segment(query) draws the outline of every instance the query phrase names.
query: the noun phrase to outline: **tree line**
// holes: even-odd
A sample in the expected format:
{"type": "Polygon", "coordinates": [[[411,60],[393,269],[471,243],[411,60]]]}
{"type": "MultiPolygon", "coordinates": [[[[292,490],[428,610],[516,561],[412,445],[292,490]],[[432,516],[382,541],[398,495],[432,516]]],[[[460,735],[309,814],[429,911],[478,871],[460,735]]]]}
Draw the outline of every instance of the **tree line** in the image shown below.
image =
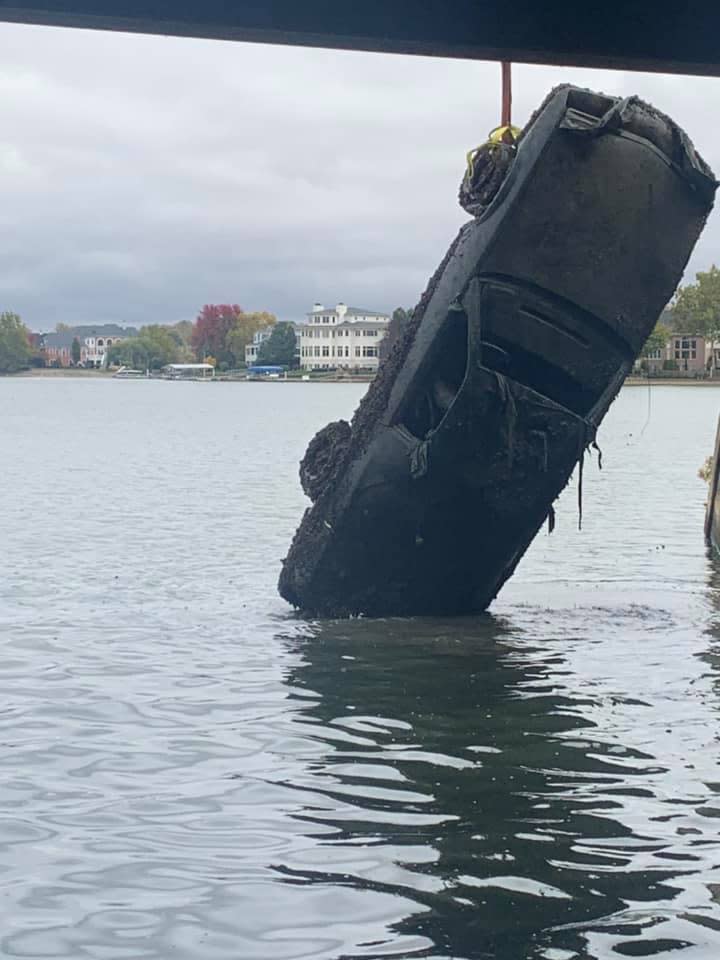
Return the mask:
{"type": "Polygon", "coordinates": [[[278,329],[293,325],[279,323],[274,314],[267,312],[246,312],[237,304],[209,304],[202,307],[194,322],[184,321],[171,326],[151,325],[142,327],[137,336],[122,341],[111,348],[108,355],[108,362],[113,365],[123,365],[145,369],[158,369],[170,363],[195,362],[209,362],[223,371],[243,366],[245,361],[245,349],[258,331],[273,327],[271,337],[278,329]]]}
{"type": "MultiPolygon", "coordinates": [[[[142,327],[138,334],[113,345],[107,353],[108,365],[157,370],[168,364],[199,361],[212,363],[222,370],[244,366],[246,348],[258,331],[269,330],[269,336],[264,339],[258,354],[258,363],[296,366],[294,324],[279,321],[271,312],[246,312],[237,304],[208,304],[201,309],[194,322],[187,320],[170,325],[152,324],[142,327]]],[[[14,373],[33,366],[44,366],[47,361],[40,337],[31,333],[16,312],[0,312],[0,373],[14,373]]],[[[80,365],[82,346],[77,336],[71,342],[70,355],[73,365],[80,365]]],[[[71,331],[73,327],[60,323],[56,327],[56,332],[71,331]]]]}
{"type": "MultiPolygon", "coordinates": [[[[155,370],[172,363],[209,362],[222,371],[239,368],[245,366],[245,350],[258,332],[265,331],[268,335],[262,338],[255,362],[260,365],[281,365],[291,370],[299,364],[294,324],[277,320],[275,315],[267,311],[247,312],[238,304],[204,304],[194,321],[186,320],[170,325],[152,324],[141,327],[138,334],[113,345],[106,356],[108,365],[155,370]]],[[[17,313],[0,313],[0,373],[13,373],[31,366],[44,366],[46,362],[39,336],[30,333],[17,313]]],[[[399,307],[394,313],[387,342],[386,350],[413,313],[399,307]]],[[[76,336],[71,343],[70,356],[74,365],[80,365],[82,345],[76,336]]],[[[55,332],[71,331],[73,327],[59,322],[55,332]]]]}
{"type": "MultiPolygon", "coordinates": [[[[239,304],[207,304],[201,309],[194,321],[185,320],[171,325],[152,324],[142,327],[137,335],[112,346],[108,354],[109,364],[156,370],[170,363],[205,361],[223,370],[243,367],[245,360],[245,348],[259,331],[270,331],[258,350],[257,363],[291,368],[297,365],[294,324],[278,321],[275,315],[267,311],[245,312],[239,304]]],[[[694,282],[680,286],[647,341],[642,352],[644,357],[663,350],[671,336],[678,333],[703,336],[710,341],[720,341],[720,268],[713,264],[709,270],[697,272],[694,282]]],[[[32,365],[43,366],[42,348],[16,313],[7,311],[0,314],[0,373],[15,373],[32,365]]],[[[393,313],[389,331],[381,346],[381,356],[387,355],[392,344],[412,318],[412,309],[397,308],[393,313]]],[[[76,338],[72,345],[71,356],[75,364],[80,363],[81,345],[76,338]]],[[[69,330],[68,325],[58,324],[56,330],[69,330]]]]}

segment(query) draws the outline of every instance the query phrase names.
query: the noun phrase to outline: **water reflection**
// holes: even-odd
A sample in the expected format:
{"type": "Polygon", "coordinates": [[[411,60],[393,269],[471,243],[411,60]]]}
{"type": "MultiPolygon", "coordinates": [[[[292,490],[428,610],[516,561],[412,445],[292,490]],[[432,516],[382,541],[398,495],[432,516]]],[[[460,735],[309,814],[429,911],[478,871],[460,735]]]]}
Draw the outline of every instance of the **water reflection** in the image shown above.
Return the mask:
{"type": "MultiPolygon", "coordinates": [[[[720,947],[720,920],[712,878],[718,846],[711,788],[702,771],[683,769],[674,756],[660,757],[635,722],[655,724],[655,708],[636,690],[632,696],[617,688],[617,677],[580,674],[574,660],[597,642],[634,643],[661,617],[667,633],[667,613],[628,609],[619,639],[617,609],[609,624],[596,612],[589,633],[587,613],[553,611],[554,636],[545,633],[541,644],[529,638],[543,628],[543,611],[528,610],[509,621],[488,616],[460,621],[359,621],[318,625],[297,650],[304,660],[289,681],[307,707],[297,718],[304,735],[325,743],[324,756],[308,766],[303,821],[334,830],[316,849],[317,865],[289,861],[283,872],[296,882],[330,882],[409,896],[419,907],[395,926],[396,932],[413,938],[419,955],[466,958],[503,957],[647,956],[685,947],[720,947]]],[[[683,729],[679,754],[695,768],[697,743],[683,729]]],[[[375,956],[398,955],[377,943],[375,956]]],[[[717,753],[701,759],[714,768],[717,753]]],[[[668,703],[680,691],[667,689],[668,703]]]]}
{"type": "Polygon", "coordinates": [[[352,414],[362,386],[177,385],[177,391],[155,381],[40,381],[0,379],[0,443],[6,492],[0,556],[0,777],[0,956],[144,960],[333,960],[352,957],[578,958],[659,955],[718,956],[720,918],[718,724],[720,697],[720,575],[702,551],[703,488],[694,474],[710,448],[718,411],[715,391],[666,387],[654,391],[649,426],[645,392],[623,391],[603,427],[604,471],[586,471],[584,530],[577,532],[574,490],[568,489],[553,538],[541,534],[494,606],[494,619],[306,625],[275,598],[277,566],[305,504],[295,478],[307,437],[328,420],[352,414]],[[54,519],[41,530],[27,521],[29,501],[54,519]],[[99,498],[122,507],[121,518],[83,507],[99,498]],[[188,459],[188,436],[203,436],[206,456],[188,459]],[[187,525],[203,531],[202,550],[187,525]]]}

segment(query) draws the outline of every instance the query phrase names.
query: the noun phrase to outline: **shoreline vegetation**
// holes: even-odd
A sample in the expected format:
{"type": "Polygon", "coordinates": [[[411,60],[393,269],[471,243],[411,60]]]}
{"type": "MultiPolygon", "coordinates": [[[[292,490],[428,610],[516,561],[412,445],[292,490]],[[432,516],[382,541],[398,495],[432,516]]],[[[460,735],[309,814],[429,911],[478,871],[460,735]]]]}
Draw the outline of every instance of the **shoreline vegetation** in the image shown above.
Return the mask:
{"type": "MultiPolygon", "coordinates": [[[[338,375],[322,371],[293,370],[285,377],[269,378],[247,377],[244,372],[237,374],[216,373],[213,378],[207,378],[207,382],[232,382],[239,383],[256,382],[279,383],[316,383],[320,382],[353,383],[370,383],[374,378],[373,374],[354,374],[338,375]]],[[[11,373],[0,373],[0,378],[15,379],[32,379],[36,378],[47,379],[120,379],[114,376],[117,370],[76,368],[68,367],[66,368],[31,368],[11,373]]],[[[160,376],[156,373],[151,375],[132,378],[134,380],[145,380],[166,381],[170,378],[160,376]]]]}
{"type": "Polygon", "coordinates": [[[630,386],[659,386],[668,385],[688,387],[720,387],[720,378],[706,378],[681,376],[675,377],[661,376],[663,377],[653,377],[629,375],[624,382],[623,387],[630,386]]]}
{"type": "MultiPolygon", "coordinates": [[[[54,332],[32,333],[16,313],[0,313],[0,374],[20,374],[33,375],[33,371],[57,371],[57,375],[84,375],[78,371],[125,371],[136,378],[145,370],[153,377],[172,367],[213,366],[217,378],[236,379],[252,368],[263,367],[286,371],[288,378],[324,375],[362,379],[373,378],[385,332],[391,337],[400,324],[406,321],[411,312],[396,307],[388,324],[386,315],[364,311],[383,318],[382,329],[361,330],[377,338],[370,347],[355,345],[351,362],[349,345],[345,347],[343,361],[338,358],[330,369],[330,346],[315,346],[312,355],[300,344],[302,327],[290,321],[280,321],[269,311],[246,312],[237,304],[205,304],[194,321],[184,320],[171,325],[153,324],[138,327],[123,327],[115,323],[71,326],[58,322],[54,332]],[[317,362],[300,362],[303,355],[318,357],[317,362]]],[[[186,368],[183,378],[193,378],[186,368]]],[[[330,322],[330,316],[323,316],[323,322],[330,322]]],[[[328,338],[330,329],[321,331],[328,338]]],[[[364,312],[352,310],[353,316],[364,312]]]]}
{"type": "MultiPolygon", "coordinates": [[[[58,322],[54,333],[32,333],[17,312],[0,312],[0,375],[79,377],[111,376],[118,367],[158,375],[166,367],[174,365],[208,364],[216,369],[214,379],[229,381],[245,380],[243,371],[247,365],[287,370],[283,377],[267,376],[271,382],[291,382],[302,377],[303,382],[372,382],[374,375],[373,364],[341,369],[313,369],[313,363],[303,356],[295,323],[280,321],[268,310],[246,312],[238,303],[205,304],[192,322],[188,319],[171,324],[153,324],[137,327],[121,327],[117,324],[71,326],[58,322]]],[[[672,384],[686,386],[713,386],[720,381],[720,269],[714,263],[709,271],[697,272],[695,282],[679,287],[642,348],[633,372],[625,381],[626,386],[672,384]]],[[[411,320],[414,311],[396,307],[380,348],[365,354],[382,360],[411,320]]],[[[330,364],[330,348],[323,345],[324,355],[330,364]]],[[[320,358],[320,346],[315,346],[313,358],[320,358]]]]}
{"type": "MultiPolygon", "coordinates": [[[[113,371],[98,369],[68,368],[32,368],[26,370],[0,375],[7,378],[76,379],[114,379],[113,371]]],[[[624,382],[623,387],[661,386],[665,385],[708,388],[720,387],[720,378],[670,377],[651,377],[631,375],[624,382]]],[[[304,379],[298,375],[291,375],[286,378],[266,379],[261,381],[268,383],[369,383],[375,378],[371,375],[360,375],[340,376],[320,373],[311,375],[308,380],[306,372],[304,379]]],[[[261,382],[256,379],[248,379],[239,375],[228,376],[221,373],[213,377],[213,382],[229,382],[240,383],[261,382]]],[[[146,379],[160,380],[164,378],[154,376],[146,379]]]]}

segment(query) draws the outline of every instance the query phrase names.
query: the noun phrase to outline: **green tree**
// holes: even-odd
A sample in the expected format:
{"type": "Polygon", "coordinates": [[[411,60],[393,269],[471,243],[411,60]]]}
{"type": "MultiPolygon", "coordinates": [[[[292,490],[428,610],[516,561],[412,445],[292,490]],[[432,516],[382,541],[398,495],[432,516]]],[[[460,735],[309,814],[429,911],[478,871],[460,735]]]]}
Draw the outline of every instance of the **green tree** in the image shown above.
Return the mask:
{"type": "Polygon", "coordinates": [[[112,346],[108,354],[108,363],[115,365],[122,365],[142,369],[159,369],[167,364],[177,362],[180,348],[170,328],[158,325],[149,325],[141,329],[138,336],[128,338],[112,346]]]}
{"type": "Polygon", "coordinates": [[[80,343],[77,337],[74,337],[71,346],[71,352],[72,362],[76,365],[80,363],[81,353],[81,348],[80,343]]]}
{"type": "Polygon", "coordinates": [[[107,353],[107,364],[114,366],[125,366],[138,369],[147,369],[149,362],[149,355],[145,345],[138,336],[127,339],[113,345],[107,353]]]}
{"type": "Polygon", "coordinates": [[[679,288],[671,306],[673,321],[677,332],[702,335],[710,342],[714,368],[714,342],[720,338],[720,270],[714,263],[708,271],[696,273],[695,283],[688,284],[679,288]]]}
{"type": "Polygon", "coordinates": [[[644,345],[641,355],[646,358],[658,351],[662,352],[671,336],[671,332],[669,328],[660,322],[658,322],[653,330],[648,337],[644,345]]]}
{"type": "Polygon", "coordinates": [[[184,320],[168,327],[169,333],[177,345],[177,357],[176,362],[185,363],[191,363],[195,361],[196,356],[191,344],[191,339],[194,324],[188,320],[184,320]]]}
{"type": "Polygon", "coordinates": [[[266,311],[247,313],[243,311],[236,315],[225,339],[225,351],[222,360],[230,366],[238,366],[245,363],[245,347],[250,344],[255,333],[270,326],[274,326],[277,322],[275,315],[266,311]]]}
{"type": "Polygon", "coordinates": [[[177,339],[178,344],[183,344],[190,345],[193,328],[193,323],[189,320],[183,320],[176,323],[168,328],[172,336],[177,339]]]}
{"type": "Polygon", "coordinates": [[[29,365],[31,353],[31,347],[27,329],[17,314],[10,312],[2,312],[0,316],[0,373],[13,373],[25,368],[29,365]]]}
{"type": "Polygon", "coordinates": [[[291,369],[297,365],[296,354],[296,333],[294,324],[289,322],[281,322],[275,324],[269,336],[262,344],[258,352],[257,362],[261,365],[281,365],[291,369]]]}
{"type": "Polygon", "coordinates": [[[178,362],[179,346],[169,327],[158,325],[151,325],[141,329],[139,337],[147,347],[150,360],[150,369],[158,369],[166,364],[178,362]]]}

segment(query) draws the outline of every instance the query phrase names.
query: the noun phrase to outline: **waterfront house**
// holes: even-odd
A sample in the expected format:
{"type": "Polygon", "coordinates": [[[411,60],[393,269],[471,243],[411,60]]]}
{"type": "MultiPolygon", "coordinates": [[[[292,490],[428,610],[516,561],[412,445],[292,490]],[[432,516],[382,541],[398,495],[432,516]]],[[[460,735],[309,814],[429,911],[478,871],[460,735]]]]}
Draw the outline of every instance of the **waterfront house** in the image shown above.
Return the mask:
{"type": "Polygon", "coordinates": [[[666,356],[668,360],[673,362],[673,369],[685,374],[704,375],[706,368],[706,360],[711,356],[708,350],[706,359],[706,342],[704,336],[693,334],[680,333],[672,335],[666,346],[666,356]]]}
{"type": "Polygon", "coordinates": [[[666,348],[659,348],[649,352],[647,356],[639,357],[634,364],[634,372],[639,373],[647,371],[650,375],[666,369],[666,348]]]}
{"type": "Polygon", "coordinates": [[[326,308],[317,302],[308,314],[306,323],[299,325],[300,335],[300,364],[304,369],[311,370],[332,368],[373,372],[377,370],[379,362],[379,344],[387,333],[391,317],[384,313],[348,306],[341,302],[334,308],[326,308]]]}
{"type": "Polygon", "coordinates": [[[80,365],[87,368],[100,368],[106,365],[107,353],[112,346],[130,337],[137,336],[138,331],[134,328],[126,328],[113,324],[104,324],[100,325],[83,325],[41,335],[41,350],[48,366],[72,366],[72,344],[76,338],[80,346],[80,365]]]}
{"type": "Polygon", "coordinates": [[[706,361],[706,367],[708,371],[720,372],[720,341],[716,340],[711,343],[709,339],[705,343],[706,361]]]}
{"type": "MultiPolygon", "coordinates": [[[[687,333],[673,333],[663,348],[652,351],[635,362],[635,371],[653,374],[661,372],[678,376],[697,377],[703,376],[710,367],[712,356],[710,343],[703,335],[687,333]]],[[[716,350],[716,366],[720,365],[720,342],[716,350]]]]}
{"type": "MultiPolygon", "coordinates": [[[[248,368],[257,364],[259,351],[264,342],[270,337],[275,325],[266,327],[256,331],[251,342],[245,346],[245,363],[248,368]]],[[[297,325],[294,323],[296,335],[296,365],[299,366],[300,348],[300,333],[297,325]]]]}
{"type": "Polygon", "coordinates": [[[258,353],[262,345],[269,337],[272,331],[272,327],[266,327],[255,332],[251,342],[245,346],[245,362],[246,366],[252,366],[257,363],[258,353]]]}

